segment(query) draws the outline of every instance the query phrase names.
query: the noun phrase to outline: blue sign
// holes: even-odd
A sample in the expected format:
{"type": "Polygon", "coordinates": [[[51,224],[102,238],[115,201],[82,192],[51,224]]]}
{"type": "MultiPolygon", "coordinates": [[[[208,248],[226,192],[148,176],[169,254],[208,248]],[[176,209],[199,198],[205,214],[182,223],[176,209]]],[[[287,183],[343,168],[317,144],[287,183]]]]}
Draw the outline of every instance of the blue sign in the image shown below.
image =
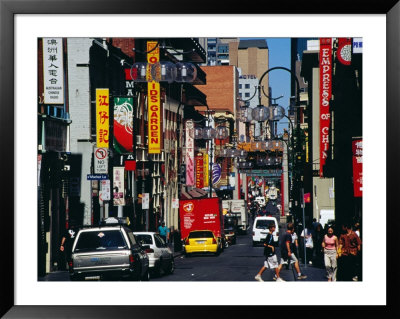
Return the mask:
{"type": "Polygon", "coordinates": [[[108,179],[108,175],[106,174],[88,174],[87,176],[87,180],[104,180],[108,179]]]}
{"type": "Polygon", "coordinates": [[[219,164],[215,163],[214,163],[212,167],[212,183],[215,184],[216,184],[220,181],[221,177],[221,166],[219,164]]]}

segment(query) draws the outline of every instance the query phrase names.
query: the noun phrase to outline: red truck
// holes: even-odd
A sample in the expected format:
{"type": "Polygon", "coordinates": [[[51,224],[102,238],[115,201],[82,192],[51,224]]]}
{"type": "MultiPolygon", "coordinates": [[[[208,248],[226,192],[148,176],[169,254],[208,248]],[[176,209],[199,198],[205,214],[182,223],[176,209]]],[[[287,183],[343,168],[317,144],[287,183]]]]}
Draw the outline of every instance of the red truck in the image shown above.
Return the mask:
{"type": "Polygon", "coordinates": [[[180,200],[179,208],[181,235],[181,239],[183,240],[188,236],[191,231],[198,230],[211,230],[217,238],[220,245],[221,251],[224,247],[225,243],[224,226],[222,210],[222,200],[216,197],[213,198],[180,200]]]}

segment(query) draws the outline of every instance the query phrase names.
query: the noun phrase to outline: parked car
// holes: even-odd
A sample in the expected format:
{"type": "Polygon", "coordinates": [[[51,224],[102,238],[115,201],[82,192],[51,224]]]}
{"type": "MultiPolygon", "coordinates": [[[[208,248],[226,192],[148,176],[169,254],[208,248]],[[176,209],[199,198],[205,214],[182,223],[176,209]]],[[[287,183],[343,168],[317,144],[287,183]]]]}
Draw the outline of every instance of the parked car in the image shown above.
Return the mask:
{"type": "Polygon", "coordinates": [[[171,250],[164,241],[162,237],[154,232],[133,232],[137,242],[144,247],[148,247],[145,250],[149,258],[149,264],[150,272],[156,275],[160,275],[162,271],[166,274],[170,274],[174,272],[175,267],[173,254],[171,250]]]}
{"type": "Polygon", "coordinates": [[[275,217],[267,216],[259,216],[261,217],[256,217],[253,224],[253,234],[252,238],[253,242],[253,246],[255,246],[264,242],[269,231],[268,227],[271,222],[275,223],[276,227],[275,232],[273,233],[275,242],[276,241],[278,241],[279,235],[279,226],[276,218],[275,217]]]}
{"type": "Polygon", "coordinates": [[[194,253],[213,253],[217,256],[221,250],[220,248],[221,244],[217,238],[212,231],[208,230],[194,230],[196,231],[191,231],[187,237],[184,242],[184,248],[186,256],[189,256],[194,253]]]}
{"type": "Polygon", "coordinates": [[[105,224],[105,226],[86,228],[79,230],[72,248],[72,259],[69,265],[70,276],[71,280],[101,280],[118,279],[141,280],[149,280],[149,257],[137,242],[132,232],[128,227],[121,225],[109,225],[105,224]]]}

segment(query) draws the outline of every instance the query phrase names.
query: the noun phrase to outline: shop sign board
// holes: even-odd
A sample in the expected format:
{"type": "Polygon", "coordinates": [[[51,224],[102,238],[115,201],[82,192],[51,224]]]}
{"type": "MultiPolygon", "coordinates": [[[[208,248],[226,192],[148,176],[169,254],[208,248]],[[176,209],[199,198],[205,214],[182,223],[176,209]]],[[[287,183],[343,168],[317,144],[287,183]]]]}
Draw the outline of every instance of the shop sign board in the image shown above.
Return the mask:
{"type": "Polygon", "coordinates": [[[109,89],[96,89],[96,137],[97,147],[102,147],[109,148],[109,89]]]}
{"type": "Polygon", "coordinates": [[[43,38],[43,60],[44,102],[46,104],[64,104],[64,77],[63,54],[63,45],[62,38],[43,38]]]}
{"type": "Polygon", "coordinates": [[[109,201],[111,198],[110,184],[110,180],[108,179],[104,180],[101,180],[100,183],[100,187],[99,200],[104,201],[109,201]]]}
{"type": "Polygon", "coordinates": [[[142,196],[142,209],[149,209],[149,193],[143,193],[142,196]]]}
{"type": "Polygon", "coordinates": [[[124,206],[125,204],[124,192],[125,190],[124,180],[125,176],[124,171],[124,167],[113,167],[113,205],[116,206],[124,206]]]}

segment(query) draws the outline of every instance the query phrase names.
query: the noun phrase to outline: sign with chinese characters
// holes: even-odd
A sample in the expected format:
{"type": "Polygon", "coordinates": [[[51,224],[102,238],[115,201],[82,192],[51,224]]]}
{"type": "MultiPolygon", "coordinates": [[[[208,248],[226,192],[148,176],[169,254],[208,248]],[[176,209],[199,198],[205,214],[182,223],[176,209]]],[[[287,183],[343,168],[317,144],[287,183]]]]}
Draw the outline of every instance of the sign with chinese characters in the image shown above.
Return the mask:
{"type": "Polygon", "coordinates": [[[209,185],[209,157],[207,153],[203,153],[203,160],[204,170],[203,168],[204,180],[203,182],[204,186],[202,187],[208,187],[209,185]]]}
{"type": "Polygon", "coordinates": [[[129,97],[114,97],[114,116],[113,139],[113,143],[115,151],[120,154],[133,152],[133,98],[129,97]]]}
{"type": "Polygon", "coordinates": [[[124,206],[125,204],[124,191],[124,167],[114,167],[113,170],[113,205],[116,206],[124,206]]]}
{"type": "Polygon", "coordinates": [[[191,138],[191,132],[193,132],[194,126],[192,121],[188,120],[187,122],[186,120],[186,144],[185,142],[186,150],[185,158],[186,168],[186,185],[190,186],[194,186],[194,140],[192,136],[191,138]]]}
{"type": "Polygon", "coordinates": [[[172,201],[172,208],[180,209],[179,208],[179,199],[177,198],[173,198],[172,201]]]}
{"type": "Polygon", "coordinates": [[[95,174],[107,174],[108,172],[108,149],[106,148],[95,148],[94,151],[94,168],[95,174]]]}
{"type": "Polygon", "coordinates": [[[96,89],[96,127],[97,147],[104,147],[109,148],[109,89],[96,89]]]}
{"type": "Polygon", "coordinates": [[[44,104],[64,104],[64,80],[63,57],[63,47],[62,38],[43,38],[43,70],[44,92],[44,104]]]}
{"type": "Polygon", "coordinates": [[[352,141],[353,161],[353,177],[354,193],[354,197],[362,197],[363,185],[363,170],[362,172],[363,152],[362,139],[355,139],[352,141]]]}
{"type": "Polygon", "coordinates": [[[320,70],[320,177],[323,177],[323,167],[325,164],[328,155],[329,145],[330,112],[330,105],[332,82],[332,38],[320,38],[320,54],[319,58],[320,70]]]}
{"type": "MultiPolygon", "coordinates": [[[[161,154],[161,116],[160,89],[160,85],[158,82],[152,81],[148,83],[148,148],[149,146],[148,153],[151,154],[161,154]]],[[[152,64],[159,62],[159,49],[156,41],[147,41],[147,53],[148,64],[149,68],[152,64]]],[[[147,73],[150,74],[149,70],[147,73]]]]}
{"type": "Polygon", "coordinates": [[[195,160],[196,162],[196,187],[199,188],[203,188],[204,186],[204,178],[203,171],[204,167],[203,160],[203,155],[202,153],[198,153],[196,156],[195,160]]]}
{"type": "Polygon", "coordinates": [[[102,201],[109,201],[111,197],[110,194],[111,193],[110,188],[110,180],[108,179],[106,180],[102,180],[100,181],[100,185],[99,200],[102,201]]]}

